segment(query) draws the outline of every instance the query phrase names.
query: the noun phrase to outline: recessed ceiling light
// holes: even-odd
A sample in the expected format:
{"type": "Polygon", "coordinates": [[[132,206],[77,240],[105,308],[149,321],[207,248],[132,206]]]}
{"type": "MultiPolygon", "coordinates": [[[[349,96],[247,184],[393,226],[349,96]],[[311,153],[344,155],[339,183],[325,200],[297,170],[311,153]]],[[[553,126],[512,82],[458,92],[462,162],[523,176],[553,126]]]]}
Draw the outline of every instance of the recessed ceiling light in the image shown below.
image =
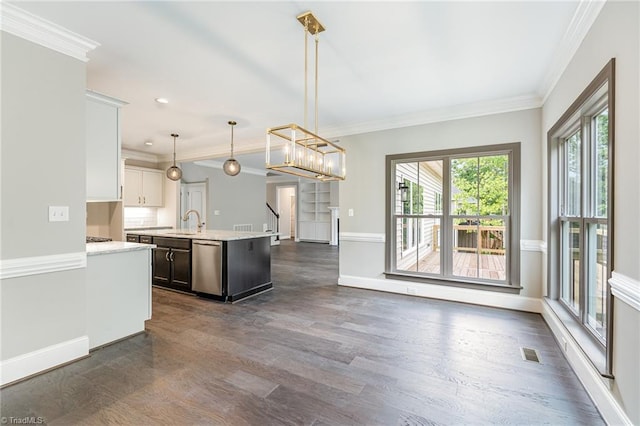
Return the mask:
{"type": "Polygon", "coordinates": [[[152,146],[153,144],[153,142],[151,141],[146,141],[143,143],[147,146],[152,146]]]}
{"type": "Polygon", "coordinates": [[[169,103],[168,99],[164,98],[156,98],[155,101],[162,104],[167,104],[169,103]]]}

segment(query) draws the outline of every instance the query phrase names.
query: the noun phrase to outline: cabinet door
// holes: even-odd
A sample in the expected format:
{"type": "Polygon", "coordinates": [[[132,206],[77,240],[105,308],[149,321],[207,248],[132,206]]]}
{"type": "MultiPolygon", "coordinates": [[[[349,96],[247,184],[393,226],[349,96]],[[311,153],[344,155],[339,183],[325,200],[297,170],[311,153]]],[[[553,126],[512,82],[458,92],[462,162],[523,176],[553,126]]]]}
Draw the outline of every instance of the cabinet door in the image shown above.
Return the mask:
{"type": "Polygon", "coordinates": [[[137,206],[141,205],[142,197],[141,191],[142,185],[142,174],[140,170],[128,169],[125,168],[124,196],[124,206],[137,206]]]}
{"type": "Polygon", "coordinates": [[[299,236],[298,236],[300,240],[316,240],[316,223],[313,221],[306,221],[304,222],[299,222],[299,236]]]}
{"type": "Polygon", "coordinates": [[[171,262],[169,257],[170,251],[168,248],[158,247],[153,250],[153,283],[163,285],[169,284],[171,279],[171,262]]]}
{"type": "Polygon", "coordinates": [[[113,105],[108,105],[92,98],[87,98],[86,103],[86,172],[87,200],[115,201],[120,199],[120,143],[119,120],[119,108],[113,105]]]}
{"type": "Polygon", "coordinates": [[[142,173],[142,194],[143,200],[142,205],[150,207],[159,207],[163,206],[163,193],[164,173],[161,171],[150,171],[144,170],[142,173]]]}
{"type": "Polygon", "coordinates": [[[328,242],[330,239],[330,222],[317,222],[316,225],[316,231],[315,240],[318,241],[328,242]]]}
{"type": "Polygon", "coordinates": [[[172,284],[177,287],[182,287],[186,290],[191,290],[191,266],[190,251],[181,249],[171,249],[170,257],[172,260],[173,271],[172,284]]]}

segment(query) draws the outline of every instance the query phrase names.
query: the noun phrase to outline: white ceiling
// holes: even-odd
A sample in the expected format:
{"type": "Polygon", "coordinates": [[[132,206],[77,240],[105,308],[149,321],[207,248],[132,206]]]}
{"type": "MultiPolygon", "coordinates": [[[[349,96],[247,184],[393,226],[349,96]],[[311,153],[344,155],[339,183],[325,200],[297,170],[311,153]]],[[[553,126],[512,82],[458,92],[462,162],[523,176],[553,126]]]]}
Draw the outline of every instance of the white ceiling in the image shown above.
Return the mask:
{"type": "MultiPolygon", "coordinates": [[[[177,145],[178,159],[194,159],[228,155],[230,137],[229,119],[239,122],[235,129],[236,152],[255,151],[264,145],[265,128],[295,122],[303,125],[303,29],[295,16],[310,9],[327,29],[320,34],[319,87],[319,133],[327,138],[423,121],[435,112],[451,110],[465,105],[538,104],[549,86],[549,72],[555,68],[554,55],[562,48],[580,5],[578,1],[370,2],[237,2],[18,2],[17,6],[102,44],[89,54],[87,88],[127,101],[122,125],[123,147],[168,158],[172,149],[172,131],[180,134],[177,145]],[[168,97],[169,105],[156,104],[156,97],[168,97]],[[153,141],[153,147],[144,146],[144,141],[153,141]]],[[[309,128],[313,129],[312,103],[309,128]]]]}

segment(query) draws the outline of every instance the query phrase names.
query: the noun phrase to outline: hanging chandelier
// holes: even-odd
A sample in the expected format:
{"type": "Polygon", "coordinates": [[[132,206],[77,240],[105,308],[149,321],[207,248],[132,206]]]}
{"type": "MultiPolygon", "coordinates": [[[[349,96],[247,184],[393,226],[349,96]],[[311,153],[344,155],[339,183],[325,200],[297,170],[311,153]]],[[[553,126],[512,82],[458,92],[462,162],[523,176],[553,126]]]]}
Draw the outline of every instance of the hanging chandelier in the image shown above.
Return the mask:
{"type": "Polygon", "coordinates": [[[304,88],[304,127],[294,124],[288,124],[267,129],[266,154],[266,169],[308,178],[324,181],[344,180],[346,176],[346,150],[323,138],[318,135],[318,57],[319,33],[326,30],[311,12],[305,12],[296,18],[304,26],[304,88]],[[314,123],[315,127],[313,132],[307,130],[308,102],[308,34],[315,36],[315,93],[314,106],[315,118],[314,123]]]}
{"type": "Polygon", "coordinates": [[[167,178],[173,181],[177,181],[181,179],[182,175],[182,171],[176,164],[176,139],[180,135],[173,133],[170,135],[174,138],[173,149],[173,165],[167,169],[166,174],[167,178]]]}
{"type": "Polygon", "coordinates": [[[235,176],[240,173],[241,169],[241,165],[234,157],[233,127],[237,124],[235,121],[229,121],[228,123],[231,127],[231,152],[230,157],[224,162],[223,169],[224,173],[230,176],[235,176]]]}

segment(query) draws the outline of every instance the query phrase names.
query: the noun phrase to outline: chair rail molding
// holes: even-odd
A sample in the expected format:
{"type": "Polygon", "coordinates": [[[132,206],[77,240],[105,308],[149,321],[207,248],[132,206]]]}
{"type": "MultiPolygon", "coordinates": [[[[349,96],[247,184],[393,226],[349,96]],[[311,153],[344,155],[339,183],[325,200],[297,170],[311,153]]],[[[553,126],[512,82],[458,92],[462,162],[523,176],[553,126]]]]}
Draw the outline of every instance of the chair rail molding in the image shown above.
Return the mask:
{"type": "Polygon", "coordinates": [[[640,281],[634,279],[617,272],[613,271],[612,276],[609,280],[612,294],[617,298],[635,309],[635,310],[640,311],[640,281]]]}
{"type": "Polygon", "coordinates": [[[63,27],[24,10],[12,4],[5,2],[0,2],[0,30],[4,31],[34,43],[85,62],[89,61],[87,53],[101,45],[99,43],[83,36],[68,30],[63,27]]]}
{"type": "Polygon", "coordinates": [[[339,237],[340,241],[360,242],[385,243],[385,233],[368,233],[346,232],[340,232],[339,237]]]}
{"type": "Polygon", "coordinates": [[[523,251],[539,252],[546,253],[546,242],[539,240],[520,240],[520,249],[523,251]]]}
{"type": "Polygon", "coordinates": [[[9,259],[0,260],[0,279],[6,279],[34,275],[86,268],[87,262],[87,257],[86,252],[77,252],[75,253],[70,253],[9,259]]]}

